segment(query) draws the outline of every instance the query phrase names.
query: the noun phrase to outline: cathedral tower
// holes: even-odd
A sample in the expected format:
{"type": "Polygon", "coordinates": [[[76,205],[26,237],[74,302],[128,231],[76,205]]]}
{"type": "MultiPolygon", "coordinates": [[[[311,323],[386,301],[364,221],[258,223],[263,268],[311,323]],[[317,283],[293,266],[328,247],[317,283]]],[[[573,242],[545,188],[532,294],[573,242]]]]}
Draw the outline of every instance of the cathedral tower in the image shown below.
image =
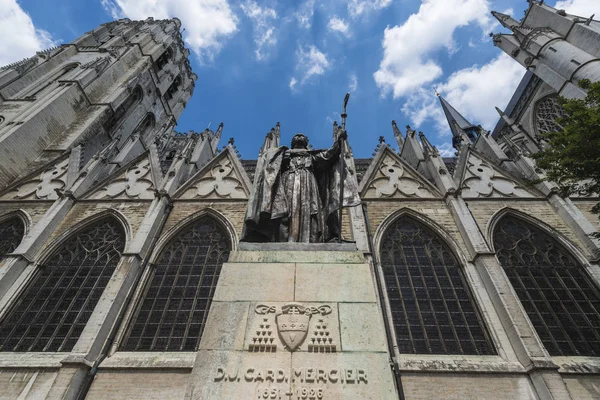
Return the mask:
{"type": "Polygon", "coordinates": [[[117,148],[121,149],[132,134],[137,134],[145,147],[155,136],[172,128],[192,95],[196,78],[192,71],[188,60],[189,50],[185,49],[179,29],[182,23],[177,19],[157,21],[150,18],[144,21],[132,21],[124,19],[104,24],[71,43],[41,52],[30,58],[4,67],[0,71],[0,186],[5,186],[15,179],[58,157],[64,152],[82,144],[82,165],[112,140],[118,138],[117,148]]]}

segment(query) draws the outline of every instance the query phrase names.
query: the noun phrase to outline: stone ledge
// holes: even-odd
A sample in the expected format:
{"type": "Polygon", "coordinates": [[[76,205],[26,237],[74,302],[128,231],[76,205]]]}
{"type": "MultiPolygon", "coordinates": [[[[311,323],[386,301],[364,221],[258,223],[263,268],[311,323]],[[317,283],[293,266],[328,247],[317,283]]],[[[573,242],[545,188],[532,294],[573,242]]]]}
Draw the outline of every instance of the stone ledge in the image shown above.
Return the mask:
{"type": "Polygon", "coordinates": [[[596,374],[600,373],[600,357],[587,357],[567,356],[562,357],[552,357],[552,361],[559,366],[559,373],[570,374],[570,373],[577,374],[596,374]]]}
{"type": "Polygon", "coordinates": [[[500,373],[526,373],[525,369],[519,362],[509,362],[504,360],[498,356],[457,356],[435,355],[401,355],[398,359],[398,367],[400,371],[411,372],[421,372],[426,373],[439,372],[500,373]]]}
{"type": "Polygon", "coordinates": [[[249,263],[310,263],[333,264],[345,263],[346,264],[363,264],[366,262],[363,253],[356,251],[323,251],[319,250],[303,251],[285,251],[281,250],[265,251],[255,251],[246,250],[231,252],[228,263],[238,263],[242,262],[249,263]]]}
{"type": "Polygon", "coordinates": [[[357,247],[355,243],[275,243],[260,243],[240,242],[238,246],[238,251],[316,251],[336,251],[353,252],[357,251],[357,247]]]}
{"type": "Polygon", "coordinates": [[[117,352],[112,356],[105,359],[99,366],[100,369],[189,369],[193,368],[196,356],[196,352],[117,352]]]}
{"type": "Polygon", "coordinates": [[[29,352],[25,353],[15,352],[2,352],[0,355],[0,368],[58,368],[62,367],[62,361],[66,359],[71,353],[43,352],[29,352]]]}

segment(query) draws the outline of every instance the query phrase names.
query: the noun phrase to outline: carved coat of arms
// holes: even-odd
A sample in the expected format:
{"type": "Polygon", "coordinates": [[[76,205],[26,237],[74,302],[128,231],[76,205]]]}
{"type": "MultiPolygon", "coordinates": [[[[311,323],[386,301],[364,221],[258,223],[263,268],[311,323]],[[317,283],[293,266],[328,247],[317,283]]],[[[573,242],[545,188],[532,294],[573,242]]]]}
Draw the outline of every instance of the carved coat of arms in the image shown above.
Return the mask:
{"type": "Polygon", "coordinates": [[[323,305],[319,307],[307,307],[299,303],[292,302],[282,306],[279,313],[274,306],[260,305],[256,306],[256,313],[262,315],[272,313],[276,313],[275,318],[279,336],[282,342],[289,351],[293,352],[301,346],[307,336],[310,320],[313,315],[318,314],[325,316],[332,312],[331,306],[323,305]]]}

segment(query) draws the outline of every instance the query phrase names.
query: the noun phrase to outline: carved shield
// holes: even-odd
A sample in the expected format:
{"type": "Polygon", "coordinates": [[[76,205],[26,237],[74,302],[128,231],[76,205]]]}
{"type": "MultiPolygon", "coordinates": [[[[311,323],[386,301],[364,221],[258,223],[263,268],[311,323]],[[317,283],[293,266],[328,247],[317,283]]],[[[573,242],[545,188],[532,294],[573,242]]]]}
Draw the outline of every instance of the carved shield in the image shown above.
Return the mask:
{"type": "Polygon", "coordinates": [[[284,313],[276,316],[276,320],[280,337],[282,341],[291,352],[295,351],[303,342],[306,338],[309,326],[310,315],[298,313],[284,313]]]}

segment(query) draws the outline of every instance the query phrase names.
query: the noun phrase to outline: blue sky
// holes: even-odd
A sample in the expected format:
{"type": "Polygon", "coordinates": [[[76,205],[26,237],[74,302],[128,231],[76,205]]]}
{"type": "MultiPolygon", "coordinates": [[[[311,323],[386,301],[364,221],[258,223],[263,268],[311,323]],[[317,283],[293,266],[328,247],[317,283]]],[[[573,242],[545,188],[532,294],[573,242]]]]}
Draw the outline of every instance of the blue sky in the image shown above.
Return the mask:
{"type": "MultiPolygon", "coordinates": [[[[53,44],[67,43],[114,17],[128,17],[132,19],[177,17],[182,20],[186,44],[191,50],[192,67],[198,78],[194,94],[179,122],[178,131],[203,130],[211,122],[213,128],[224,121],[223,145],[232,136],[244,159],[255,158],[264,136],[277,121],[281,121],[282,143],[288,143],[294,133],[302,132],[308,135],[314,147],[328,147],[331,143],[332,122],[339,119],[344,94],[349,90],[352,95],[348,109],[347,129],[355,157],[370,157],[381,135],[395,148],[390,122],[394,118],[402,129],[407,124],[424,132],[444,155],[451,155],[450,130],[445,123],[435,93],[436,89],[473,123],[479,123],[491,131],[498,119],[493,106],[504,108],[525,71],[493,45],[487,33],[502,30],[489,13],[493,10],[510,13],[518,20],[527,6],[524,0],[290,0],[282,1],[216,0],[0,0],[0,65],[15,61],[53,44]]],[[[560,0],[557,6],[579,16],[600,15],[600,2],[596,0],[560,0]]]]}

